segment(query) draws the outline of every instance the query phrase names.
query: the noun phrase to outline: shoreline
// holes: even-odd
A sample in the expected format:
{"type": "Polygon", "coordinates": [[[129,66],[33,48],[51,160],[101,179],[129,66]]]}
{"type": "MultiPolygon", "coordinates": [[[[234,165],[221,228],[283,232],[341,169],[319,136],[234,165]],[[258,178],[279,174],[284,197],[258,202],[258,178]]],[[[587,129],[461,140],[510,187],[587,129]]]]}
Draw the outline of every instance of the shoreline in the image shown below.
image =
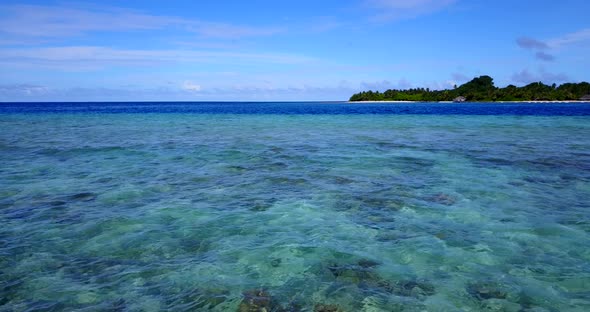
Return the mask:
{"type": "Polygon", "coordinates": [[[348,103],[400,103],[404,104],[413,103],[445,103],[447,104],[452,103],[456,104],[469,103],[590,103],[589,101],[572,100],[558,101],[488,101],[477,101],[473,102],[467,101],[463,102],[443,101],[397,101],[386,100],[382,101],[345,101],[348,103]]]}

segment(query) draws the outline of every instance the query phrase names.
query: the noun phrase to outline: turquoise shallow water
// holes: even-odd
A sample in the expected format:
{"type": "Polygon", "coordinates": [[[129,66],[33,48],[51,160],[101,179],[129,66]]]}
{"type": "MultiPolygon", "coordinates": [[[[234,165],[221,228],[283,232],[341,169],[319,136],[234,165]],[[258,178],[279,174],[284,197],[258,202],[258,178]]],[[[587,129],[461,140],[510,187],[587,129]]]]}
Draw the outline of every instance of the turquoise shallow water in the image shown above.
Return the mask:
{"type": "Polygon", "coordinates": [[[0,114],[0,311],[67,310],[77,309],[135,311],[185,310],[210,311],[329,311],[336,306],[343,311],[590,311],[590,116],[343,115],[177,114],[0,114]]]}

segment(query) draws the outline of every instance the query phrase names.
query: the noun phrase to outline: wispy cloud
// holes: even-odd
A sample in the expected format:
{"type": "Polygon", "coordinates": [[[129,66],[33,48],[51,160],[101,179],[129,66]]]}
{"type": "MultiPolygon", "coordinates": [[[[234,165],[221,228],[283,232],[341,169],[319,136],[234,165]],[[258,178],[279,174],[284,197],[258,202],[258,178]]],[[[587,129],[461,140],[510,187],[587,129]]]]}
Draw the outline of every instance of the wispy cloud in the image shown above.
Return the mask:
{"type": "Polygon", "coordinates": [[[361,82],[361,89],[366,90],[381,91],[385,91],[385,90],[394,88],[394,84],[387,80],[381,80],[383,81],[371,82],[361,82]]]}
{"type": "Polygon", "coordinates": [[[318,33],[330,31],[337,29],[346,24],[338,20],[332,16],[320,16],[322,17],[315,18],[310,21],[303,27],[303,31],[305,32],[318,33]]]}
{"type": "Polygon", "coordinates": [[[553,61],[556,59],[554,55],[546,52],[546,51],[550,51],[554,52],[572,45],[585,42],[590,42],[590,28],[586,28],[575,32],[570,33],[548,40],[539,40],[528,37],[522,37],[515,39],[518,46],[524,49],[535,51],[535,58],[542,61],[553,61]]]}
{"type": "Polygon", "coordinates": [[[526,37],[519,37],[521,38],[517,38],[516,42],[519,47],[526,49],[537,50],[541,50],[548,49],[549,47],[546,43],[532,38],[526,37]]]}
{"type": "MultiPolygon", "coordinates": [[[[518,46],[524,49],[533,51],[536,59],[542,61],[555,61],[555,56],[543,51],[549,50],[550,46],[545,42],[528,37],[521,37],[516,39],[516,42],[518,46]]],[[[524,77],[526,73],[523,72],[520,76],[524,77]]]]}
{"type": "Polygon", "coordinates": [[[366,5],[379,11],[373,16],[373,20],[381,22],[403,19],[414,18],[418,16],[432,13],[445,8],[457,2],[459,0],[365,0],[366,5]]]}
{"type": "Polygon", "coordinates": [[[29,92],[27,88],[34,88],[34,85],[0,85],[0,101],[121,101],[164,100],[171,101],[178,100],[185,101],[198,100],[202,101],[211,100],[263,100],[346,100],[353,93],[360,89],[347,85],[340,84],[328,86],[316,86],[312,84],[303,84],[295,86],[282,86],[278,87],[270,85],[241,85],[222,87],[201,88],[195,91],[196,85],[190,82],[181,86],[142,88],[114,87],[76,87],[56,89],[45,88],[43,92],[29,92]],[[185,88],[188,84],[189,88],[185,88]]]}
{"type": "Polygon", "coordinates": [[[540,51],[535,54],[535,56],[536,58],[543,61],[554,61],[555,59],[555,57],[553,55],[540,51]]]}
{"type": "Polygon", "coordinates": [[[185,81],[182,85],[181,89],[188,91],[195,92],[201,91],[201,85],[195,83],[191,81],[185,81]]]}
{"type": "Polygon", "coordinates": [[[33,95],[41,95],[47,93],[50,89],[47,87],[38,85],[30,84],[7,84],[3,85],[0,85],[0,94],[6,95],[7,94],[15,94],[28,96],[33,95]]]}
{"type": "Polygon", "coordinates": [[[554,38],[546,40],[539,40],[528,37],[521,37],[516,40],[517,45],[524,49],[537,50],[557,49],[565,47],[573,44],[585,42],[590,40],[590,28],[586,28],[575,32],[565,34],[561,36],[554,38]]]}
{"type": "Polygon", "coordinates": [[[470,79],[471,78],[466,75],[461,73],[453,73],[452,75],[452,79],[455,81],[462,82],[466,81],[470,79]]]}
{"type": "Polygon", "coordinates": [[[210,38],[236,38],[256,36],[268,36],[283,32],[283,28],[274,26],[264,27],[231,24],[189,19],[172,16],[164,16],[148,14],[121,8],[103,7],[84,8],[68,6],[19,5],[0,6],[0,32],[6,37],[20,38],[24,37],[41,38],[54,38],[74,36],[78,36],[92,32],[116,32],[154,30],[172,28],[210,38]]]}
{"type": "Polygon", "coordinates": [[[180,100],[184,101],[197,100],[205,101],[212,100],[320,100],[346,100],[354,93],[371,89],[377,89],[383,91],[390,88],[399,89],[407,89],[413,85],[403,78],[396,82],[384,81],[359,81],[353,82],[344,80],[326,84],[303,80],[277,84],[272,81],[265,81],[261,80],[230,85],[217,85],[206,82],[202,85],[194,80],[187,80],[171,81],[165,84],[148,86],[131,86],[125,85],[102,87],[60,87],[53,88],[30,84],[0,85],[0,101],[117,101],[132,100],[136,101],[147,100],[180,100]]]}
{"type": "Polygon", "coordinates": [[[88,70],[111,66],[123,66],[127,67],[138,66],[155,66],[168,63],[212,63],[235,64],[247,63],[284,64],[297,64],[313,62],[313,58],[298,55],[274,53],[253,53],[222,51],[176,50],[144,50],[122,49],[94,46],[68,46],[66,47],[38,48],[24,48],[0,49],[0,63],[6,65],[32,67],[37,66],[68,70],[88,70]]]}
{"type": "Polygon", "coordinates": [[[553,48],[560,48],[569,45],[586,41],[590,41],[590,28],[586,28],[575,32],[569,33],[559,37],[551,39],[547,41],[547,45],[553,48]]]}
{"type": "Polygon", "coordinates": [[[528,84],[528,83],[537,82],[541,81],[545,83],[550,83],[563,82],[569,79],[567,75],[561,73],[557,74],[547,72],[541,68],[537,73],[530,72],[528,69],[524,69],[521,71],[513,74],[511,78],[513,82],[528,84]]]}
{"type": "Polygon", "coordinates": [[[221,23],[201,22],[188,22],[184,24],[188,30],[199,34],[206,37],[217,38],[230,38],[228,39],[237,38],[259,36],[269,36],[284,32],[286,29],[279,27],[263,27],[241,26],[221,23]]]}

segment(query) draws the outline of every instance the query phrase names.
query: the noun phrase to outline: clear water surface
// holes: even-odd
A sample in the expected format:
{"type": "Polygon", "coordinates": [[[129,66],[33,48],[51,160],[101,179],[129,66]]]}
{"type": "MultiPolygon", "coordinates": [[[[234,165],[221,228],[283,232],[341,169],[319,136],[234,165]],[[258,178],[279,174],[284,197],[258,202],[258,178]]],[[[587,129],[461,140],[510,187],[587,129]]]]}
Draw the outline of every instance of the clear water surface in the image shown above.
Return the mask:
{"type": "Polygon", "coordinates": [[[590,104],[382,104],[302,103],[0,103],[0,311],[74,310],[163,311],[590,311],[590,104]]]}

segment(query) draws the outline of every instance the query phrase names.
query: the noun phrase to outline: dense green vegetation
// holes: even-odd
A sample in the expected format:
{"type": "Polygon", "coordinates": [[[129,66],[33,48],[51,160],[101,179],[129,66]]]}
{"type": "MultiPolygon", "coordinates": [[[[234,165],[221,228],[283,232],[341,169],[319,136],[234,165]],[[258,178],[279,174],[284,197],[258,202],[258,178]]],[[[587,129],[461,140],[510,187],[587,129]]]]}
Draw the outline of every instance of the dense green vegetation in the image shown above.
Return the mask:
{"type": "Polygon", "coordinates": [[[564,100],[579,100],[584,96],[590,94],[590,83],[585,82],[579,83],[567,83],[557,86],[554,84],[550,86],[539,82],[532,83],[522,87],[518,87],[511,85],[504,88],[498,88],[494,86],[493,79],[488,76],[481,76],[451,90],[432,90],[422,88],[418,88],[405,90],[388,90],[384,92],[374,91],[361,92],[353,95],[349,101],[452,101],[459,97],[464,97],[466,101],[530,101],[537,100],[541,101],[564,100]]]}

